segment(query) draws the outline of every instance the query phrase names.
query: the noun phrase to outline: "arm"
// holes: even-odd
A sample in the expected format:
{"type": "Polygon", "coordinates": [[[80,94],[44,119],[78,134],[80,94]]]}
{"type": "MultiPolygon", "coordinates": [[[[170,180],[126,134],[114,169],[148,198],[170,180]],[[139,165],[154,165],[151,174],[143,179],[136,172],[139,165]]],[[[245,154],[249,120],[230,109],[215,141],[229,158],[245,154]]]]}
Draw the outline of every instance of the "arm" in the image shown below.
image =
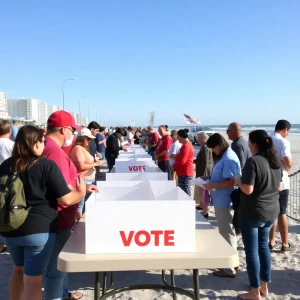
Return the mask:
{"type": "Polygon", "coordinates": [[[283,157],[283,160],[282,158],[284,166],[287,171],[290,172],[290,171],[292,167],[292,159],[293,158],[289,157],[285,156],[287,157],[283,157]]]}
{"type": "Polygon", "coordinates": [[[168,150],[165,150],[160,153],[156,155],[156,158],[158,158],[167,154],[168,152],[168,150]]]}
{"type": "Polygon", "coordinates": [[[243,170],[243,174],[241,179],[239,176],[236,180],[236,184],[240,187],[241,191],[245,194],[248,195],[252,194],[254,190],[254,186],[256,177],[256,165],[255,161],[251,158],[249,159],[248,159],[243,170]]]}
{"type": "Polygon", "coordinates": [[[57,200],[60,204],[64,205],[69,206],[79,203],[82,198],[85,197],[86,191],[86,186],[83,179],[79,177],[77,180],[77,190],[72,190],[67,194],[61,197],[57,198],[57,200]]]}

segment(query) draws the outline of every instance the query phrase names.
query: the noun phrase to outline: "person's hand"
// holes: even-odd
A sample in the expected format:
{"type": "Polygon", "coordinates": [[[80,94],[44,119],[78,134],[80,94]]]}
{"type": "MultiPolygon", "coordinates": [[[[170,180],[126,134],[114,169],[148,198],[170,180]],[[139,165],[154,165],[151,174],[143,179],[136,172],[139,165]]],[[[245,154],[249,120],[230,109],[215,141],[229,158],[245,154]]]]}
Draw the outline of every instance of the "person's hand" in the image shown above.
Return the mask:
{"type": "Polygon", "coordinates": [[[91,184],[87,184],[86,187],[86,192],[89,193],[97,192],[97,193],[99,192],[99,188],[95,185],[91,184]]]}
{"type": "Polygon", "coordinates": [[[103,165],[104,161],[103,160],[99,160],[94,163],[96,167],[99,167],[103,165]]]}
{"type": "Polygon", "coordinates": [[[210,190],[215,189],[214,183],[209,183],[211,182],[204,184],[203,183],[203,187],[207,190],[210,190]]]}
{"type": "Polygon", "coordinates": [[[97,152],[96,154],[97,158],[102,159],[103,158],[102,154],[97,152]]]}
{"type": "Polygon", "coordinates": [[[81,177],[77,177],[77,191],[83,194],[84,196],[86,192],[86,185],[83,178],[81,177]]]}
{"type": "Polygon", "coordinates": [[[158,156],[155,152],[154,157],[156,161],[158,158],[158,156]]]}
{"type": "Polygon", "coordinates": [[[122,148],[123,151],[127,152],[127,147],[123,145],[122,148]]]}

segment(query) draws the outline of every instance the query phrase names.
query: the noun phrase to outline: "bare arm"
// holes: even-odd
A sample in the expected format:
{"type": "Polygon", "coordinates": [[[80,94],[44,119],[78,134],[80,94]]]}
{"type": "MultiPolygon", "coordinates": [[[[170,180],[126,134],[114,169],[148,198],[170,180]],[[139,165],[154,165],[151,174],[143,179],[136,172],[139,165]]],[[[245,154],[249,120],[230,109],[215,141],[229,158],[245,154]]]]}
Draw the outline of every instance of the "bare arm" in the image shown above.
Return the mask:
{"type": "Polygon", "coordinates": [[[287,157],[283,157],[283,163],[287,171],[290,172],[290,171],[292,167],[292,159],[293,158],[289,157],[285,156],[287,157]]]}

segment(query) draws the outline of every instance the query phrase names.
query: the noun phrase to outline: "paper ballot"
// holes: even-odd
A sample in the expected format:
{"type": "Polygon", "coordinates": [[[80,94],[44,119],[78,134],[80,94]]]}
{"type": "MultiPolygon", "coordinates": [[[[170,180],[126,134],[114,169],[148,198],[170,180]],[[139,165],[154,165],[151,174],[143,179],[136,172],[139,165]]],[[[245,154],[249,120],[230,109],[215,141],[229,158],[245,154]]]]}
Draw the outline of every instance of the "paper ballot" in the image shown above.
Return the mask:
{"type": "MultiPolygon", "coordinates": [[[[202,177],[197,177],[199,178],[192,179],[192,183],[204,189],[205,189],[204,183],[205,184],[211,182],[208,180],[206,181],[201,178],[202,177]]],[[[211,189],[214,191],[215,191],[215,189],[211,189]]]]}

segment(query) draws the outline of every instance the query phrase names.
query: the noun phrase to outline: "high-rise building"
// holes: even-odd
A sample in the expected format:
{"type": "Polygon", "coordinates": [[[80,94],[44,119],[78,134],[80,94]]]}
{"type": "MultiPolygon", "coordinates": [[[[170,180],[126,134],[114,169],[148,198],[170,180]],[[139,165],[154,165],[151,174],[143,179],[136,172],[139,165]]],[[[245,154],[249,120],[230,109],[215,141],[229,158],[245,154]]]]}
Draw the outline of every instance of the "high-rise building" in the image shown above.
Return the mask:
{"type": "Polygon", "coordinates": [[[88,124],[88,118],[84,116],[74,112],[70,112],[70,114],[74,117],[76,124],[78,124],[80,126],[86,127],[88,124]]]}
{"type": "Polygon", "coordinates": [[[0,118],[8,119],[9,118],[7,102],[6,93],[4,92],[0,92],[0,118]]]}
{"type": "Polygon", "coordinates": [[[48,114],[48,105],[45,103],[37,99],[33,99],[30,98],[26,99],[8,99],[7,104],[8,102],[8,111],[9,115],[13,118],[23,118],[26,120],[30,120],[34,122],[35,124],[39,125],[44,124],[47,122],[48,114]]]}
{"type": "Polygon", "coordinates": [[[48,105],[48,114],[49,116],[53,113],[59,110],[60,110],[59,106],[55,105],[48,105]]]}

